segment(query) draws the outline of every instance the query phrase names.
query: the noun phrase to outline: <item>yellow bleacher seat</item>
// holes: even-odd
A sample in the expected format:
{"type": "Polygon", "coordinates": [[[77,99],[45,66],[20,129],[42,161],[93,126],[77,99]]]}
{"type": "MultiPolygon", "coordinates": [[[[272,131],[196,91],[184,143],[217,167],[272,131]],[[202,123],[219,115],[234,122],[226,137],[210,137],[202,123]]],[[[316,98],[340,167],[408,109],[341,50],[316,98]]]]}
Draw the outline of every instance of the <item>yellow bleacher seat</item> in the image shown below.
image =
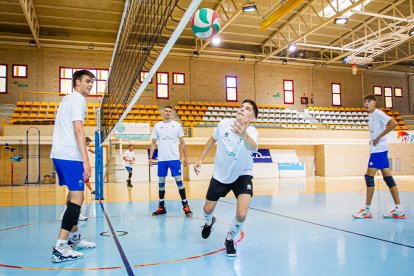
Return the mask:
{"type": "Polygon", "coordinates": [[[32,105],[33,106],[39,107],[41,105],[40,102],[33,102],[32,105]]]}
{"type": "Polygon", "coordinates": [[[20,112],[24,109],[20,106],[16,106],[14,110],[14,112],[20,112]]]}
{"type": "Polygon", "coordinates": [[[27,106],[32,106],[32,102],[30,101],[25,101],[24,105],[27,106]]]}
{"type": "Polygon", "coordinates": [[[185,111],[184,112],[185,115],[190,115],[192,113],[188,110],[187,110],[185,111]]]}
{"type": "Polygon", "coordinates": [[[23,107],[23,112],[30,112],[31,108],[29,107],[25,107],[27,106],[23,107]]]}
{"type": "Polygon", "coordinates": [[[12,115],[12,118],[15,119],[20,118],[21,117],[21,113],[20,112],[18,113],[14,112],[12,115]]]}
{"type": "Polygon", "coordinates": [[[16,104],[16,106],[24,106],[24,102],[22,101],[18,101],[16,104]]]}
{"type": "Polygon", "coordinates": [[[149,118],[150,120],[155,121],[157,120],[157,116],[153,115],[152,114],[149,118]]]}
{"type": "Polygon", "coordinates": [[[54,114],[49,114],[49,112],[46,116],[47,119],[51,119],[54,120],[55,118],[54,114]]]}
{"type": "Polygon", "coordinates": [[[157,118],[157,120],[163,120],[163,116],[158,115],[157,118]]]}
{"type": "Polygon", "coordinates": [[[154,109],[158,109],[158,105],[151,105],[151,108],[154,109]]]}
{"type": "Polygon", "coordinates": [[[150,117],[147,115],[143,115],[142,118],[144,120],[149,120],[150,117]]]}
{"type": "Polygon", "coordinates": [[[46,113],[47,111],[46,107],[41,107],[39,110],[40,113],[46,113]]]}

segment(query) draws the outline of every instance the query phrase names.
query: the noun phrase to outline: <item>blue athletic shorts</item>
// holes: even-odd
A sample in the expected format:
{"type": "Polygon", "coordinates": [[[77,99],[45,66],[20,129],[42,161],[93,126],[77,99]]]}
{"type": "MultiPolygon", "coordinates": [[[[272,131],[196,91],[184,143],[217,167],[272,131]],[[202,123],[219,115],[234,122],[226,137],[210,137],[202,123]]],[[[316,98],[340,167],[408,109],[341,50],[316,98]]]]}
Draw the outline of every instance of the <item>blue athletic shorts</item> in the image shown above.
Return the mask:
{"type": "Polygon", "coordinates": [[[181,164],[180,160],[173,160],[169,161],[158,161],[158,176],[161,177],[166,177],[168,172],[168,168],[170,168],[171,172],[171,174],[173,177],[181,175],[181,164]]]}
{"type": "Polygon", "coordinates": [[[368,164],[368,168],[374,168],[379,169],[381,170],[386,168],[390,168],[388,156],[388,151],[384,151],[386,152],[371,153],[370,158],[368,164]]]}
{"type": "Polygon", "coordinates": [[[133,168],[131,167],[125,167],[128,172],[132,172],[133,168]]]}
{"type": "Polygon", "coordinates": [[[66,160],[56,159],[52,158],[55,169],[59,179],[59,185],[61,186],[66,185],[70,191],[84,191],[85,182],[83,178],[84,169],[82,161],[78,161],[66,160]]]}

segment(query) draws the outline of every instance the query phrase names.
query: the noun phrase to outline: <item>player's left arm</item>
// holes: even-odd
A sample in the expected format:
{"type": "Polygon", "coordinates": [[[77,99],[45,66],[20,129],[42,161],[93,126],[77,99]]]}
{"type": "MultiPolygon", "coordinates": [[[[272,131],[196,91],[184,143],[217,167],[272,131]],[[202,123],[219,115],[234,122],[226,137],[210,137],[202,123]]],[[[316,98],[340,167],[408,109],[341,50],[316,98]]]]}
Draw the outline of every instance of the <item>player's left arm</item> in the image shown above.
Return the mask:
{"type": "Polygon", "coordinates": [[[255,151],[258,149],[258,145],[255,139],[247,132],[249,125],[250,124],[239,121],[235,120],[232,126],[232,131],[237,134],[242,138],[247,149],[247,150],[251,151],[255,151]]]}
{"type": "Polygon", "coordinates": [[[180,145],[180,147],[184,155],[184,160],[183,165],[186,166],[187,166],[188,162],[188,157],[186,147],[186,145],[183,137],[179,137],[180,145]]]}
{"type": "Polygon", "coordinates": [[[380,139],[386,135],[390,132],[395,129],[396,126],[398,126],[398,124],[395,120],[391,118],[388,122],[387,125],[388,127],[382,132],[374,139],[373,144],[376,145],[380,139]]]}

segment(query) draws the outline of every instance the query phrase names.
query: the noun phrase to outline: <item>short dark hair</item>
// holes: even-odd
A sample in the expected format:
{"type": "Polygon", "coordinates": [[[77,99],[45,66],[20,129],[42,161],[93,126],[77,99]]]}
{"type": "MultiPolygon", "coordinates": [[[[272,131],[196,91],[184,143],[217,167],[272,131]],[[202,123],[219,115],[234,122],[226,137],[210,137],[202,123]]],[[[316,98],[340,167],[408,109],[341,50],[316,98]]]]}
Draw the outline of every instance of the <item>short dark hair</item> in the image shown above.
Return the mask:
{"type": "Polygon", "coordinates": [[[371,101],[375,101],[376,103],[376,97],[373,95],[368,95],[364,97],[364,102],[366,100],[371,101]]]}
{"type": "Polygon", "coordinates": [[[252,105],[255,115],[256,119],[258,117],[258,113],[259,113],[257,105],[258,104],[254,103],[256,102],[250,99],[245,99],[242,103],[242,104],[247,102],[248,103],[252,105]]]}
{"type": "Polygon", "coordinates": [[[88,137],[86,137],[86,142],[92,142],[92,140],[88,137]]]}
{"type": "Polygon", "coordinates": [[[79,70],[74,73],[72,79],[73,88],[77,87],[76,86],[76,81],[79,80],[81,81],[84,75],[86,75],[94,79],[96,78],[94,74],[91,72],[87,70],[79,70]]]}
{"type": "Polygon", "coordinates": [[[169,105],[163,107],[165,108],[163,109],[168,108],[170,109],[173,110],[172,106],[167,106],[169,105]]]}
{"type": "Polygon", "coordinates": [[[128,148],[134,145],[130,144],[128,147],[128,148]]]}

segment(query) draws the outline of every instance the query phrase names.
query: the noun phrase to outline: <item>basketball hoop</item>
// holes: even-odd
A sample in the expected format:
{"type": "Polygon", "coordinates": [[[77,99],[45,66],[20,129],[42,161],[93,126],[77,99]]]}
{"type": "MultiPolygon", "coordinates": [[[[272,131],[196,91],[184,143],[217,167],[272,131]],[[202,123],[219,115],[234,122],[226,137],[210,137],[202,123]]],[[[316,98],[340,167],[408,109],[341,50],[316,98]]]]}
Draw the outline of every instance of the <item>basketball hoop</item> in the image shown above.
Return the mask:
{"type": "Polygon", "coordinates": [[[358,68],[357,64],[353,63],[355,64],[352,64],[352,73],[353,75],[357,75],[358,68]]]}

